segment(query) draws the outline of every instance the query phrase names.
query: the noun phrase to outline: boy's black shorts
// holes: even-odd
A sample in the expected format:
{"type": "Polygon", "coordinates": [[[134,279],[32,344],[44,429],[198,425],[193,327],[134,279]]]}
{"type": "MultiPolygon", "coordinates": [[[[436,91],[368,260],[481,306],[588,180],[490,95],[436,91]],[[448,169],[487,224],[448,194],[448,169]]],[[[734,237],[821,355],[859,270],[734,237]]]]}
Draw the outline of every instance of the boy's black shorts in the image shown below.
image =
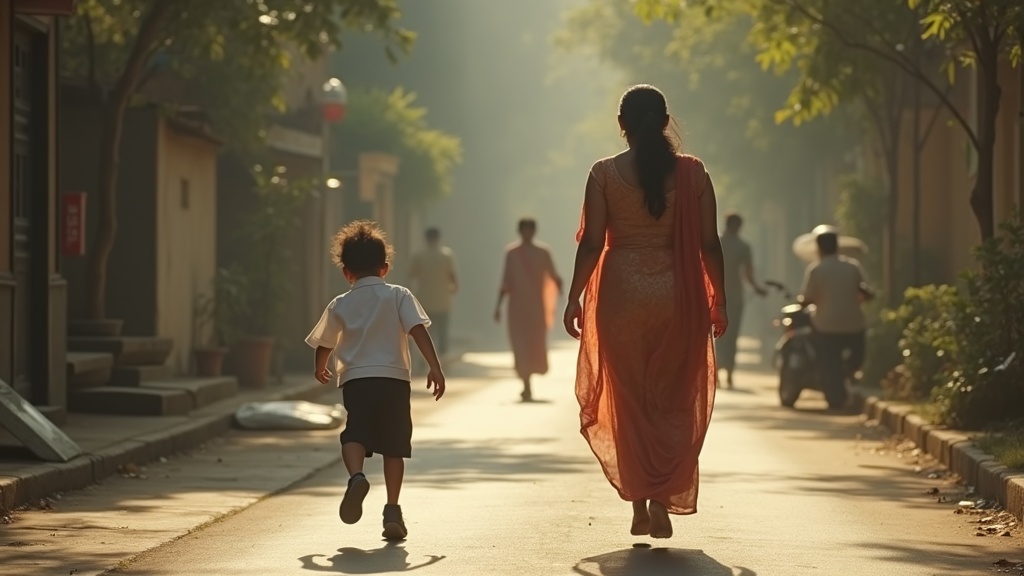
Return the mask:
{"type": "Polygon", "coordinates": [[[356,379],[344,383],[342,387],[344,405],[347,412],[347,423],[340,436],[341,444],[353,442],[360,444],[365,448],[367,457],[377,453],[390,457],[411,458],[411,445],[412,425],[410,399],[410,382],[396,379],[372,377],[356,379]]]}

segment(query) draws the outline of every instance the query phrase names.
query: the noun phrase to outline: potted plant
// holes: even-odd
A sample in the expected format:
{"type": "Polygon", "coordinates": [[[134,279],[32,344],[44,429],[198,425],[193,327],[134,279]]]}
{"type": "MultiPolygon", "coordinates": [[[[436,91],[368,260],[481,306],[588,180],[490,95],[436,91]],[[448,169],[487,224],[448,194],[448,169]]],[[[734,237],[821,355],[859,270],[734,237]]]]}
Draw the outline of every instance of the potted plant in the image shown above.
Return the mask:
{"type": "Polygon", "coordinates": [[[280,328],[285,298],[294,285],[292,240],[303,225],[301,216],[304,208],[314,189],[312,182],[294,182],[287,180],[283,167],[268,172],[258,166],[253,174],[254,186],[253,201],[242,217],[237,233],[244,248],[238,262],[238,270],[244,279],[246,310],[238,315],[233,324],[238,332],[232,351],[234,370],[240,386],[247,388],[262,388],[268,386],[277,334],[280,328]]]}
{"type": "Polygon", "coordinates": [[[194,349],[195,366],[197,375],[201,377],[214,377],[221,376],[225,357],[229,347],[235,343],[238,318],[244,316],[246,295],[244,278],[236,268],[222,268],[217,270],[209,293],[197,295],[195,301],[194,342],[199,343],[194,349]]]}

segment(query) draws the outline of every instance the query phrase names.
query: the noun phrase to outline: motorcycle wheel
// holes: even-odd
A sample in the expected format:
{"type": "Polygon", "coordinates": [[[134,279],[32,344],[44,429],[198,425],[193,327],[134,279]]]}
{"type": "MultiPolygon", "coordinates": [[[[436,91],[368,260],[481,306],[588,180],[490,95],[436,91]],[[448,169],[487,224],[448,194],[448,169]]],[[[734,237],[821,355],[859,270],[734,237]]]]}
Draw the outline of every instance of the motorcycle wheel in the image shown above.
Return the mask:
{"type": "Polygon", "coordinates": [[[780,403],[784,408],[793,408],[802,391],[800,383],[800,371],[791,367],[786,366],[784,362],[779,373],[779,391],[780,403]]]}

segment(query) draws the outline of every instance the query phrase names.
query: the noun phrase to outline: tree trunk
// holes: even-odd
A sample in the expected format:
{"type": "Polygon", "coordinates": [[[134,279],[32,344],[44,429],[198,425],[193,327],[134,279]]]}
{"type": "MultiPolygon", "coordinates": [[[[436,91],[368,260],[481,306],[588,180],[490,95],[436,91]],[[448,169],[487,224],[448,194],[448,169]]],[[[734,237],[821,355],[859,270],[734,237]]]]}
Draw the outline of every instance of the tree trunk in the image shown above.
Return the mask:
{"type": "MultiPolygon", "coordinates": [[[[896,281],[898,248],[897,237],[898,222],[899,178],[900,173],[899,160],[899,148],[894,146],[887,152],[889,168],[889,180],[887,200],[886,223],[883,234],[883,287],[888,305],[893,308],[898,305],[902,299],[896,281]]],[[[902,131],[896,127],[893,142],[898,142],[898,136],[902,131]]]]}
{"type": "Polygon", "coordinates": [[[119,155],[126,104],[107,101],[101,107],[99,176],[98,182],[99,211],[97,236],[88,267],[88,320],[106,320],[106,300],[107,268],[117,234],[117,183],[120,159],[119,155]]]}
{"type": "Polygon", "coordinates": [[[982,42],[977,69],[980,73],[978,124],[978,166],[975,182],[970,198],[970,205],[977,221],[982,241],[990,239],[995,235],[994,194],[995,176],[994,172],[995,152],[998,116],[1001,97],[1001,88],[998,80],[999,46],[992,42],[982,42]]]}
{"type": "Polygon", "coordinates": [[[921,276],[921,218],[920,214],[921,200],[921,157],[923,153],[921,130],[921,113],[922,107],[920,82],[914,82],[913,95],[914,100],[913,127],[912,187],[912,245],[911,256],[913,260],[912,265],[912,284],[919,287],[922,281],[921,276]]]}
{"type": "Polygon", "coordinates": [[[101,108],[99,177],[97,193],[101,204],[96,242],[89,261],[87,276],[87,315],[89,320],[106,320],[106,298],[107,268],[117,235],[117,181],[119,166],[119,155],[124,117],[126,111],[150,56],[161,41],[161,34],[168,34],[163,29],[171,10],[170,2],[161,1],[155,3],[144,17],[135,41],[118,78],[108,96],[102,100],[101,108]]]}

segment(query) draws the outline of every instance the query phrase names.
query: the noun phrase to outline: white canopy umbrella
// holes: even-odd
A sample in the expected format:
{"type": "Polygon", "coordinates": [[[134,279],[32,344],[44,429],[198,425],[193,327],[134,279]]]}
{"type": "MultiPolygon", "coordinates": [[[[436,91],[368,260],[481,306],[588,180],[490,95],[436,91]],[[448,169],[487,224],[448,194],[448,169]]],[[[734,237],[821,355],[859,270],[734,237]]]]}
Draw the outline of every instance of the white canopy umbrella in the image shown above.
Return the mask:
{"type": "Polygon", "coordinates": [[[817,261],[819,257],[816,239],[819,234],[832,233],[838,235],[839,250],[842,255],[861,260],[868,251],[867,245],[856,237],[841,235],[838,227],[827,225],[820,225],[808,233],[801,235],[794,240],[792,249],[795,255],[804,262],[811,263],[817,261]]]}

